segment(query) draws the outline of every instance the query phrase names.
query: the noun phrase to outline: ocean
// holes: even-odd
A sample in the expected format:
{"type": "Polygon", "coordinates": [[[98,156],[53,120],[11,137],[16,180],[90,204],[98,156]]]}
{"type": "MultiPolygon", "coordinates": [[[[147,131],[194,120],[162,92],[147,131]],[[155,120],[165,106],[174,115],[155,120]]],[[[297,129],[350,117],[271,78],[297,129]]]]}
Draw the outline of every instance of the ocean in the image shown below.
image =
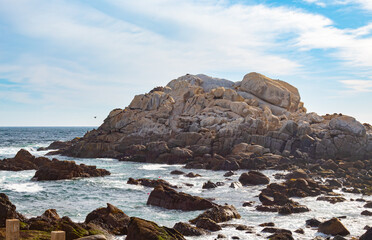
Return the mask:
{"type": "MultiPolygon", "coordinates": [[[[242,171],[236,171],[237,174],[227,179],[223,177],[224,171],[197,170],[183,169],[181,165],[152,164],[125,162],[107,158],[99,159],[95,158],[87,159],[73,158],[61,156],[48,156],[54,158],[92,165],[109,170],[112,175],[104,177],[40,182],[30,181],[36,171],[22,171],[18,172],[0,171],[0,192],[7,194],[12,203],[16,205],[18,211],[28,217],[40,216],[45,210],[55,208],[60,216],[68,216],[75,221],[82,222],[88,213],[99,207],[105,207],[108,202],[122,209],[127,215],[143,218],[170,227],[180,221],[185,222],[198,216],[202,211],[195,211],[187,212],[175,210],[169,210],[146,205],[148,196],[152,189],[147,187],[126,184],[129,177],[140,178],[162,179],[180,187],[179,191],[207,198],[213,198],[216,203],[223,204],[227,203],[234,205],[243,218],[229,222],[233,224],[242,224],[254,227],[254,234],[236,230],[233,226],[225,228],[221,231],[200,237],[187,237],[187,239],[215,239],[219,233],[232,237],[236,236],[242,239],[265,239],[270,234],[261,232],[262,228],[257,225],[267,222],[275,222],[275,227],[291,230],[295,239],[312,239],[317,236],[325,236],[314,229],[305,227],[305,220],[315,217],[320,220],[327,220],[333,217],[348,216],[341,220],[351,233],[349,237],[353,236],[358,237],[365,232],[364,228],[370,221],[370,217],[359,215],[364,209],[364,202],[353,201],[349,199],[363,198],[372,202],[372,197],[359,194],[342,193],[348,201],[334,204],[323,201],[316,201],[316,197],[300,198],[294,200],[307,206],[312,211],[305,213],[283,216],[273,213],[257,212],[254,206],[259,204],[258,195],[264,186],[256,186],[233,189],[228,186],[233,182],[237,181],[242,171]],[[203,176],[198,178],[189,178],[177,175],[170,175],[171,171],[176,169],[186,172],[194,172],[203,176]],[[226,185],[208,190],[202,189],[202,185],[209,180],[224,182],[226,185]],[[256,202],[253,207],[243,207],[242,203],[252,201],[256,202]],[[300,228],[304,229],[305,234],[298,234],[293,231],[300,228]],[[189,182],[195,186],[189,187],[184,184],[189,182]]],[[[46,147],[52,142],[58,140],[70,140],[76,137],[80,137],[93,128],[87,127],[0,127],[0,159],[12,157],[22,148],[37,156],[43,156],[49,151],[36,151],[40,147],[46,147]]],[[[267,170],[262,172],[270,178],[271,182],[281,182],[273,177],[279,171],[267,170]]]]}

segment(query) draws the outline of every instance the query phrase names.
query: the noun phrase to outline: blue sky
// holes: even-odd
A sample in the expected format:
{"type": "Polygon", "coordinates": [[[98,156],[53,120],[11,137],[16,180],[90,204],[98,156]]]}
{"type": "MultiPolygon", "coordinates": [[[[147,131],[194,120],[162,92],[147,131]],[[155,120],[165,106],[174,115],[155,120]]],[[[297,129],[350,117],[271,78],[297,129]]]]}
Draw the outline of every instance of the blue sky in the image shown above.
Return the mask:
{"type": "Polygon", "coordinates": [[[0,0],[0,126],[99,126],[113,108],[123,108],[129,104],[134,95],[147,92],[156,86],[165,85],[171,80],[187,73],[197,74],[202,73],[213,76],[238,81],[247,73],[256,71],[275,79],[285,80],[298,88],[307,109],[321,114],[338,112],[356,117],[359,121],[372,123],[372,113],[370,106],[372,99],[372,0],[235,0],[114,0],[100,1],[82,0],[78,1],[48,0],[0,0]]]}

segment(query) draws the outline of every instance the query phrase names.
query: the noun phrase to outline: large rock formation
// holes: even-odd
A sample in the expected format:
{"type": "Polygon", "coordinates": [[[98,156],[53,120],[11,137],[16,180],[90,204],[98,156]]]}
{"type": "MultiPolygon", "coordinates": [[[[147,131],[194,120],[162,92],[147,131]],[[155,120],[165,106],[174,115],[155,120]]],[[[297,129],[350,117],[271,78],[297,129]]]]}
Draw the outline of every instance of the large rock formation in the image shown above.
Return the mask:
{"type": "Polygon", "coordinates": [[[135,96],[127,108],[112,110],[99,129],[88,132],[82,139],[74,139],[56,153],[77,157],[110,157],[132,161],[171,163],[190,163],[190,167],[205,167],[213,165],[212,169],[229,170],[245,168],[243,160],[252,155],[266,155],[271,152],[277,155],[287,156],[294,155],[302,158],[325,159],[367,158],[372,156],[372,131],[370,127],[361,124],[351,117],[338,114],[320,116],[315,113],[307,113],[300,99],[298,90],[288,83],[278,80],[274,80],[257,73],[249,73],[241,81],[237,82],[200,75],[186,75],[171,81],[164,87],[157,87],[148,93],[135,96]]]}

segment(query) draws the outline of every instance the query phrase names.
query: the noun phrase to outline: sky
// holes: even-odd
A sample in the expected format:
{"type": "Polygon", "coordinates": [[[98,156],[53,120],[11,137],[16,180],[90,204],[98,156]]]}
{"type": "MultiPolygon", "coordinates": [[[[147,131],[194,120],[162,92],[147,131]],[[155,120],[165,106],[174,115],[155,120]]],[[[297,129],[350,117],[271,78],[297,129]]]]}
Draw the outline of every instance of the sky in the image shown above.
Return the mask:
{"type": "Polygon", "coordinates": [[[112,109],[126,107],[135,95],[147,92],[156,86],[164,86],[171,80],[186,74],[199,74],[239,81],[249,72],[258,72],[271,78],[284,80],[297,87],[308,111],[320,114],[339,113],[354,116],[358,121],[372,123],[372,0],[178,0],[77,0],[73,1],[55,0],[0,0],[0,126],[99,126],[112,109]]]}

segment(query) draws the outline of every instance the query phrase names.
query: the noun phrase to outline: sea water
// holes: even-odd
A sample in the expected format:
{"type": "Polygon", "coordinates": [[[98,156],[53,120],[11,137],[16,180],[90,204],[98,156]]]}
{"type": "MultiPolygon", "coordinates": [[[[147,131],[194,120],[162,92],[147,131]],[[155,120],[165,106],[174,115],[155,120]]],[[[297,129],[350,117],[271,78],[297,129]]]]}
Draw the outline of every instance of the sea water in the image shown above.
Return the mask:
{"type": "MultiPolygon", "coordinates": [[[[97,208],[106,206],[106,203],[110,203],[120,208],[128,215],[142,218],[153,221],[161,225],[172,227],[178,222],[185,222],[198,216],[203,211],[186,211],[171,210],[145,205],[152,188],[127,184],[128,178],[139,178],[162,179],[180,187],[179,191],[207,198],[212,198],[217,204],[233,204],[243,218],[230,221],[229,223],[253,226],[255,233],[251,234],[236,230],[233,226],[225,228],[221,231],[200,237],[187,237],[187,239],[215,239],[218,233],[228,236],[237,236],[241,239],[265,239],[269,234],[261,232],[262,228],[257,225],[266,222],[274,222],[276,227],[291,230],[295,239],[312,239],[316,236],[326,236],[318,233],[315,229],[305,227],[305,220],[315,217],[322,221],[333,217],[348,216],[341,220],[351,233],[349,237],[353,236],[358,237],[366,231],[362,229],[370,222],[370,217],[361,215],[364,203],[357,201],[350,201],[350,199],[362,198],[372,201],[372,197],[368,197],[357,194],[343,194],[347,201],[335,204],[323,201],[316,201],[316,197],[300,198],[293,199],[305,205],[312,211],[305,213],[282,216],[276,213],[257,212],[255,206],[259,204],[258,195],[264,186],[254,186],[235,189],[228,187],[232,182],[237,181],[242,171],[236,171],[237,174],[228,178],[223,177],[224,171],[196,170],[183,169],[181,165],[152,164],[125,162],[121,162],[114,159],[104,158],[83,159],[60,156],[51,156],[63,160],[72,160],[79,164],[82,163],[106,169],[112,172],[110,176],[94,178],[84,178],[72,180],[46,181],[40,182],[30,181],[36,171],[22,171],[18,172],[0,171],[0,191],[8,195],[12,203],[16,205],[18,211],[28,217],[40,216],[46,209],[55,208],[60,216],[69,216],[73,221],[83,222],[87,214],[97,208]],[[188,178],[181,175],[171,175],[170,171],[178,169],[187,173],[191,171],[202,175],[202,177],[188,178]],[[202,189],[203,183],[209,180],[222,182],[226,185],[208,190],[202,189]],[[254,207],[242,207],[242,204],[248,201],[255,201],[254,207]],[[293,231],[299,228],[303,228],[306,234],[298,234],[293,231]],[[186,183],[192,183],[192,187],[186,186],[186,183]]],[[[93,128],[71,127],[56,128],[44,127],[42,128],[0,128],[0,159],[13,157],[22,147],[37,156],[44,156],[48,151],[37,151],[37,148],[48,146],[52,141],[59,140],[65,141],[76,137],[80,137],[93,128]]],[[[271,182],[281,182],[273,177],[278,171],[267,170],[262,172],[270,178],[271,182]]]]}

